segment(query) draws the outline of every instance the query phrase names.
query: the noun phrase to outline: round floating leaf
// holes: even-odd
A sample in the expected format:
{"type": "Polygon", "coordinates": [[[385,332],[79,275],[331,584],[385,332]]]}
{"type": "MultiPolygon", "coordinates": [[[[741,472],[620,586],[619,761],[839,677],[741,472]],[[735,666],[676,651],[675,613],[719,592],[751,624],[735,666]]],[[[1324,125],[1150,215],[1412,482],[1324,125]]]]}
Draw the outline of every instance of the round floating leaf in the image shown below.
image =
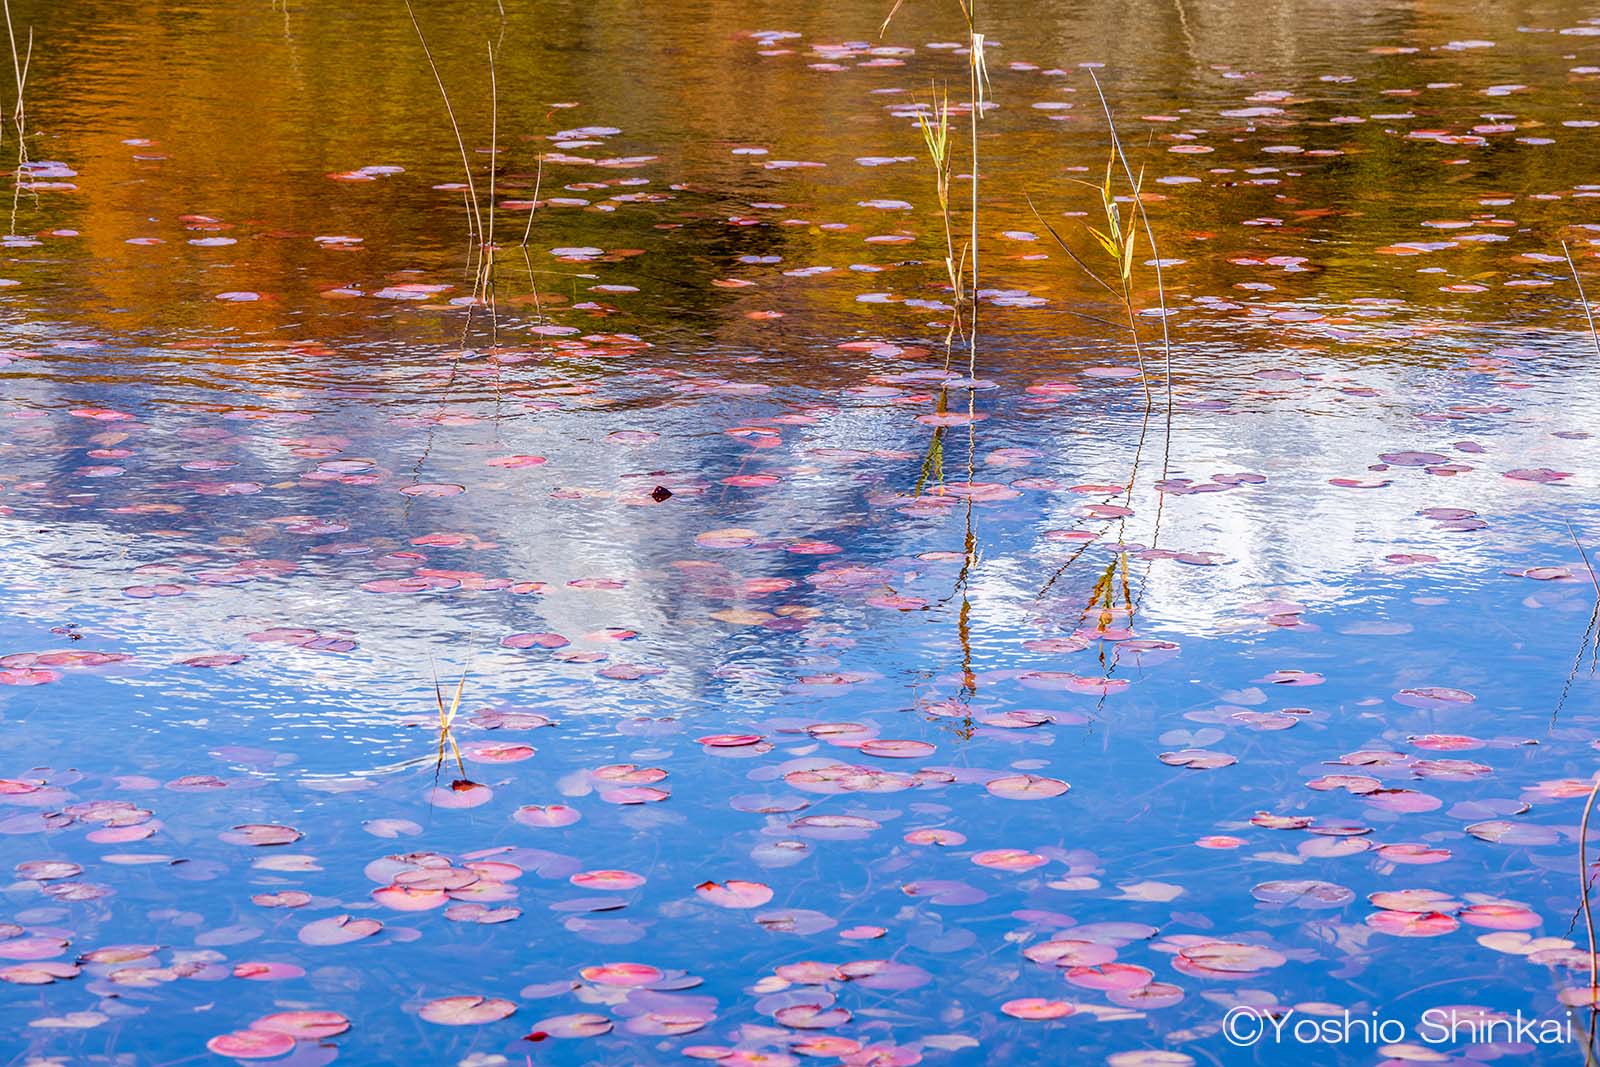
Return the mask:
{"type": "Polygon", "coordinates": [[[1073,1013],[1075,1009],[1071,1004],[1065,1001],[1042,998],[1021,998],[1008,1001],[1001,1006],[1001,1010],[1004,1014],[1020,1019],[1039,1021],[1061,1018],[1073,1013]]]}
{"type": "Polygon", "coordinates": [[[1061,780],[1029,774],[1019,774],[1000,777],[986,783],[986,790],[997,797],[1016,800],[1044,800],[1062,795],[1070,789],[1069,783],[1061,780]]]}
{"type": "Polygon", "coordinates": [[[771,901],[774,895],[772,889],[763,883],[731,879],[723,883],[708,881],[696,886],[696,891],[703,900],[721,907],[733,909],[756,908],[771,901]]]}
{"type": "Polygon", "coordinates": [[[1258,901],[1314,909],[1339,907],[1354,900],[1355,894],[1351,889],[1333,883],[1310,880],[1265,881],[1252,888],[1252,894],[1258,901]]]}
{"type": "Polygon", "coordinates": [[[75,964],[58,961],[41,961],[38,962],[18,964],[0,969],[0,981],[22,985],[37,985],[50,984],[58,980],[75,978],[80,972],[80,968],[75,964]]]}
{"type": "Polygon", "coordinates": [[[517,1010],[515,1003],[504,999],[467,995],[441,998],[425,1003],[419,1011],[420,1017],[435,1024],[457,1026],[486,1024],[506,1018],[517,1010]]]}
{"type": "Polygon", "coordinates": [[[1149,984],[1154,978],[1153,972],[1146,968],[1129,964],[1107,963],[1102,965],[1069,967],[1064,974],[1065,979],[1074,985],[1102,991],[1135,989],[1149,984]]]}
{"type": "Polygon", "coordinates": [[[282,980],[303,977],[306,973],[304,969],[293,964],[260,962],[242,962],[234,965],[231,972],[234,977],[248,980],[265,981],[282,980]]]}
{"type": "Polygon", "coordinates": [[[1458,912],[1456,917],[1461,921],[1472,925],[1500,930],[1516,931],[1533,929],[1543,924],[1538,914],[1521,905],[1506,903],[1481,903],[1469,905],[1458,912]]]}
{"type": "Polygon", "coordinates": [[[661,971],[652,966],[635,963],[614,963],[583,968],[580,973],[585,980],[597,984],[624,987],[634,987],[650,985],[658,982],[664,977],[661,971]]]}
{"type": "Polygon", "coordinates": [[[1366,924],[1384,933],[1400,937],[1427,937],[1442,936],[1455,931],[1459,926],[1457,920],[1448,915],[1438,912],[1379,911],[1367,916],[1366,924]]]}
{"type": "Polygon", "coordinates": [[[251,1029],[231,1032],[212,1037],[205,1046],[213,1053],[238,1059],[262,1059],[278,1057],[293,1050],[297,1041],[294,1037],[285,1033],[251,1029]]]}
{"type": "Polygon", "coordinates": [[[259,847],[285,845],[298,841],[304,836],[301,832],[290,827],[273,824],[243,824],[219,835],[222,840],[234,844],[259,847]]]}
{"type": "Polygon", "coordinates": [[[322,1010],[304,1010],[277,1013],[265,1016],[249,1024],[252,1030],[286,1034],[298,1040],[318,1040],[338,1035],[348,1030],[350,1026],[348,1018],[337,1012],[322,1010]]]}
{"type": "Polygon", "coordinates": [[[528,1040],[542,1040],[546,1038],[575,1039],[600,1036],[610,1032],[613,1027],[611,1020],[599,1014],[578,1013],[551,1017],[540,1021],[534,1025],[527,1036],[528,1040]]]}
{"type": "Polygon", "coordinates": [[[862,743],[858,749],[862,754],[883,758],[918,758],[930,755],[936,751],[936,746],[925,742],[910,740],[873,739],[862,743]]]}
{"type": "Polygon", "coordinates": [[[1437,911],[1452,911],[1461,905],[1447,893],[1426,889],[1406,889],[1374,892],[1367,899],[1375,906],[1384,910],[1423,913],[1437,911]]]}
{"type": "Polygon", "coordinates": [[[978,865],[994,869],[1012,871],[1027,871],[1043,865],[1048,862],[1045,857],[1017,849],[995,849],[978,852],[971,857],[971,861],[978,865]]]}
{"type": "Polygon", "coordinates": [[[380,921],[366,918],[352,918],[348,913],[308,922],[298,933],[298,938],[303,944],[325,946],[347,944],[376,934],[384,927],[380,921]]]}
{"type": "Polygon", "coordinates": [[[841,1007],[827,1007],[815,1004],[796,1004],[779,1009],[774,1015],[775,1020],[784,1026],[797,1029],[823,1029],[841,1025],[850,1021],[852,1013],[841,1007]]]}
{"type": "Polygon", "coordinates": [[[571,825],[579,821],[581,816],[577,810],[561,803],[547,806],[530,805],[518,808],[513,815],[514,820],[527,826],[539,828],[557,828],[571,825]]]}
{"type": "Polygon", "coordinates": [[[598,870],[575,873],[570,879],[571,883],[582,888],[605,891],[625,891],[645,884],[647,878],[633,872],[618,870],[598,870]]]}

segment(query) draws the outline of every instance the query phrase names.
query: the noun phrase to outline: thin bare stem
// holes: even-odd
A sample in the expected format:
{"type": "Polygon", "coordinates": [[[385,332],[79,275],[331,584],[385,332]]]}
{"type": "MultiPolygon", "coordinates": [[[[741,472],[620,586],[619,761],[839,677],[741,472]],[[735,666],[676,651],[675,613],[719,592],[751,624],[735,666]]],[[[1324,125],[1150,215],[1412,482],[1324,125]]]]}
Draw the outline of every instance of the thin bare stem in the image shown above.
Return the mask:
{"type": "Polygon", "coordinates": [[[1587,841],[1589,820],[1597,797],[1600,793],[1600,776],[1597,776],[1593,787],[1588,795],[1580,824],[1579,850],[1580,854],[1581,904],[1586,929],[1590,964],[1590,1002],[1592,1007],[1600,997],[1600,956],[1597,952],[1597,943],[1590,898],[1591,876],[1587,859],[1587,841]]]}
{"type": "Polygon", "coordinates": [[[1562,240],[1561,244],[1566,261],[1579,294],[1580,302],[1585,315],[1592,343],[1598,356],[1600,354],[1600,334],[1597,330],[1595,320],[1584,292],[1583,285],[1576,266],[1566,242],[1562,240]]]}
{"type": "Polygon", "coordinates": [[[486,44],[491,93],[491,138],[490,161],[488,180],[488,203],[487,242],[492,248],[494,241],[496,179],[497,173],[498,133],[498,102],[497,79],[494,46],[486,44]]]}
{"type": "Polygon", "coordinates": [[[542,187],[543,163],[543,152],[537,158],[535,185],[523,236],[520,248],[529,277],[529,284],[533,297],[536,317],[540,322],[544,320],[542,304],[528,247],[534,216],[537,211],[542,187]]]}
{"type": "Polygon", "coordinates": [[[904,0],[896,0],[880,27],[879,36],[881,38],[887,30],[895,15],[903,4],[904,0]]]}
{"type": "Polygon", "coordinates": [[[1068,245],[1051,223],[1045,219],[1034,204],[1030,196],[1025,193],[1025,197],[1033,214],[1040,225],[1044,227],[1056,244],[1083,272],[1089,278],[1114,296],[1120,296],[1114,288],[1102,278],[1068,245]]]}
{"type": "MultiPolygon", "coordinates": [[[[1134,203],[1151,250],[1157,288],[1165,372],[1166,414],[1162,477],[1166,478],[1170,468],[1173,411],[1172,372],[1172,348],[1165,297],[1163,272],[1160,253],[1142,196],[1135,191],[1134,203]]],[[[1089,72],[1108,123],[1114,152],[1130,185],[1138,189],[1139,181],[1127,159],[1109,104],[1092,67],[1089,72]]],[[[1159,533],[1159,526],[1152,538],[1152,548],[1159,533]]]]}
{"type": "Polygon", "coordinates": [[[1566,524],[1569,533],[1583,560],[1592,585],[1596,592],[1597,602],[1600,602],[1600,578],[1597,574],[1575,530],[1569,520],[1566,524]]]}
{"type": "Polygon", "coordinates": [[[415,14],[411,0],[402,0],[442,98],[457,145],[463,166],[471,207],[475,232],[480,235],[484,232],[469,155],[446,87],[425,36],[415,14]]]}
{"type": "Polygon", "coordinates": [[[975,14],[963,2],[963,10],[967,12],[969,33],[970,133],[971,176],[970,195],[970,228],[971,286],[968,325],[968,378],[976,377],[978,325],[979,263],[979,226],[980,156],[978,144],[978,125],[982,112],[982,89],[985,76],[983,35],[974,32],[975,14]]]}
{"type": "Polygon", "coordinates": [[[536,162],[536,177],[534,190],[524,234],[521,243],[522,248],[526,248],[530,238],[534,214],[537,210],[540,193],[542,187],[543,153],[540,154],[536,162]]]}
{"type": "Polygon", "coordinates": [[[11,119],[17,135],[17,166],[14,174],[13,193],[9,232],[15,235],[22,184],[28,168],[26,124],[25,90],[33,45],[33,35],[31,26],[28,31],[26,52],[19,55],[9,2],[4,0],[4,14],[13,63],[16,97],[11,119]]]}
{"type": "Polygon", "coordinates": [[[483,275],[481,287],[483,296],[489,306],[491,326],[491,343],[496,342],[498,331],[497,311],[494,288],[494,263],[496,251],[494,239],[496,208],[496,181],[498,166],[498,96],[495,45],[486,43],[491,94],[491,140],[488,185],[487,218],[487,232],[484,244],[483,275]]]}
{"type": "Polygon", "coordinates": [[[1554,728],[1580,670],[1586,651],[1590,657],[1590,675],[1594,674],[1600,662],[1600,580],[1575,529],[1567,522],[1569,533],[1585,565],[1596,593],[1595,600],[1579,647],[1552,712],[1550,728],[1554,728]]]}

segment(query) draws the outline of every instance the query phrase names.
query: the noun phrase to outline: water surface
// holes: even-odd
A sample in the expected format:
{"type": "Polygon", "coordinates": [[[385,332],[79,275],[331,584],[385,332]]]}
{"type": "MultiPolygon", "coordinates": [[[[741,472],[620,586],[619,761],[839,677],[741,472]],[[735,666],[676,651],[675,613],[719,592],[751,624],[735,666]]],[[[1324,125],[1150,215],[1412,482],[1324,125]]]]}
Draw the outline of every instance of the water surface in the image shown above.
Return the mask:
{"type": "Polygon", "coordinates": [[[1593,294],[1600,22],[1585,4],[1274,3],[1000,4],[982,10],[994,104],[981,120],[979,344],[944,355],[952,296],[917,116],[966,79],[957,11],[908,3],[880,40],[881,5],[505,3],[418,10],[471,164],[468,171],[403,5],[14,3],[13,24],[34,39],[0,293],[0,647],[6,911],[0,918],[6,1063],[190,1064],[249,1054],[291,1064],[761,1064],[1260,1063],[1299,1053],[1334,1062],[1572,1061],[1581,1049],[1490,1032],[1430,1043],[1422,1014],[1562,1020],[1589,996],[1577,828],[1593,775],[1597,691],[1584,650],[1594,588],[1596,359],[1561,242],[1593,294]],[[1083,255],[1110,144],[1091,71],[1113,109],[1159,243],[1164,294],[1146,246],[1133,275],[1146,375],[1112,301],[1047,238],[1046,221],[1083,255]],[[1300,1051],[1229,1041],[1223,1014],[1238,1005],[1295,1019],[1397,1018],[1409,1032],[1300,1051]],[[468,172],[499,247],[492,308],[475,298],[468,172]],[[438,727],[462,677],[455,758],[438,727]],[[1161,310],[1172,337],[1170,434],[1161,310]]]}

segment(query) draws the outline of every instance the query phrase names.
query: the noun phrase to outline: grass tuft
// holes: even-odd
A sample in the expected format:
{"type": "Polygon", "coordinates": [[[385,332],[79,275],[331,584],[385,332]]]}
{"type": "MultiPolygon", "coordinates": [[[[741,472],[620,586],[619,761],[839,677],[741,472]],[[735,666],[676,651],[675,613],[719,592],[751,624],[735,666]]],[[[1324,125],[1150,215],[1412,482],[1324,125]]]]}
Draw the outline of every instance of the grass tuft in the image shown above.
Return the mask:
{"type": "Polygon", "coordinates": [[[439,719],[439,734],[435,773],[436,777],[443,766],[448,752],[455,758],[461,778],[458,782],[452,783],[453,787],[464,783],[469,784],[462,754],[453,734],[453,729],[462,701],[468,672],[464,669],[447,709],[443,692],[436,675],[434,681],[436,701],[439,719]]]}

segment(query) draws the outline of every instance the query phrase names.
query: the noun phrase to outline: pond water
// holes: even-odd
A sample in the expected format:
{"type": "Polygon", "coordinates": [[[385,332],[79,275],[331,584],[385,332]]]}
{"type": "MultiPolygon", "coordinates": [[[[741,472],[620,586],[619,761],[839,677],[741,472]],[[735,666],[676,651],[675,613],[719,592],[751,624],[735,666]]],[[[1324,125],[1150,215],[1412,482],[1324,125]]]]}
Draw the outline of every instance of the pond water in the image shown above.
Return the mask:
{"type": "MultiPolygon", "coordinates": [[[[977,344],[944,346],[956,301],[920,118],[967,95],[968,28],[955,4],[876,4],[419,3],[417,17],[461,132],[460,146],[403,2],[10,3],[26,104],[0,142],[17,184],[0,253],[0,849],[9,876],[0,927],[3,1062],[39,1065],[295,1064],[910,1064],[1372,1062],[1572,1062],[1582,1057],[1591,985],[1579,842],[1600,731],[1592,672],[1599,362],[1570,265],[1600,294],[1600,21],[1591,5],[1196,0],[982,5],[989,103],[979,124],[977,344]],[[1099,79],[1159,248],[1137,240],[1126,307],[1049,237],[1051,228],[1095,271],[1109,139],[1099,79]],[[494,232],[492,290],[478,284],[479,225],[494,232]]],[[[954,112],[953,246],[969,228],[969,111],[954,112]]]]}

